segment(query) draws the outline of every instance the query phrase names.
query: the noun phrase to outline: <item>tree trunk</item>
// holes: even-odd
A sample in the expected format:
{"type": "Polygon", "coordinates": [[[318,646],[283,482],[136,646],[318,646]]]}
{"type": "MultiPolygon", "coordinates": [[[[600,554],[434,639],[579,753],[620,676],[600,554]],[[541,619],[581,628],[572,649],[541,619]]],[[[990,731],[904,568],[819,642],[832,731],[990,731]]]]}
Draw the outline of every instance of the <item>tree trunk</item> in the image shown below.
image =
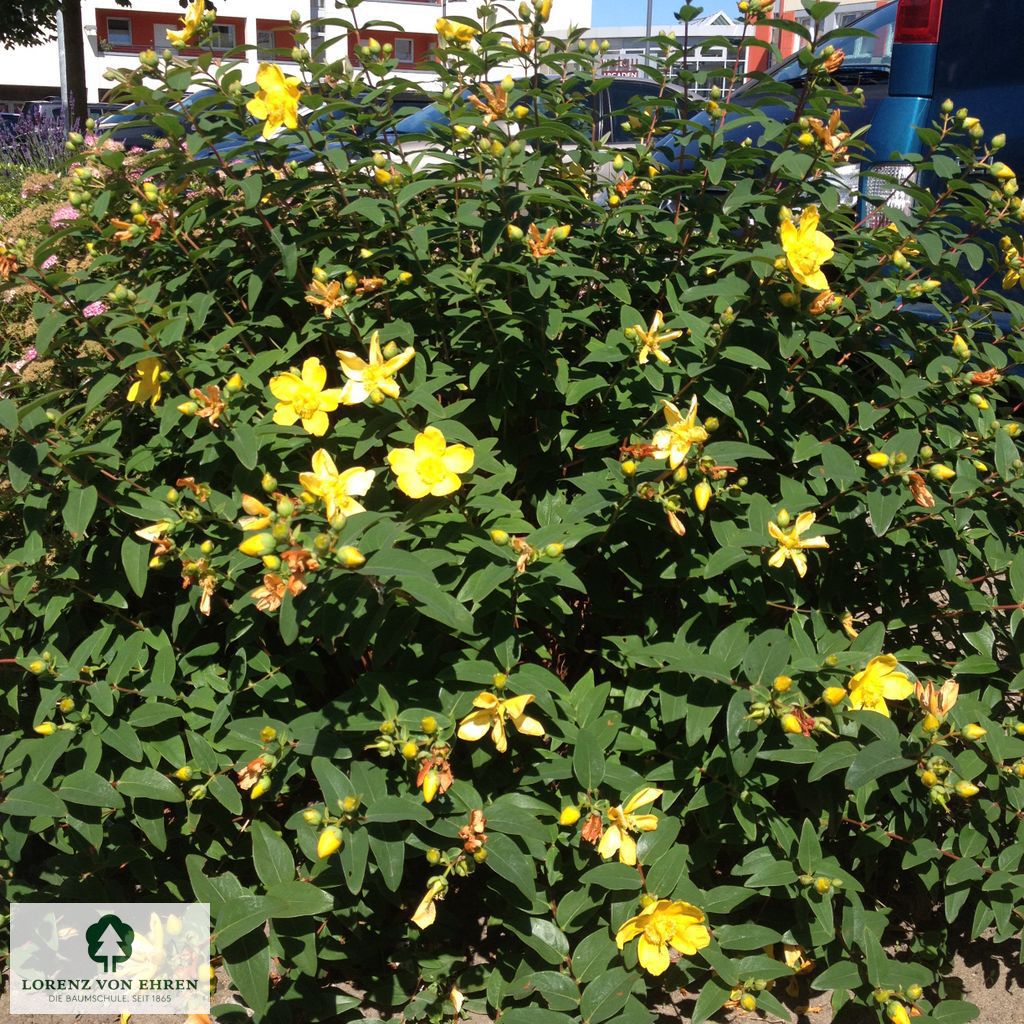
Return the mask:
{"type": "Polygon", "coordinates": [[[61,8],[63,13],[64,25],[67,79],[69,96],[69,127],[81,132],[88,114],[88,104],[85,63],[85,41],[81,5],[81,0],[62,0],[61,8]]]}

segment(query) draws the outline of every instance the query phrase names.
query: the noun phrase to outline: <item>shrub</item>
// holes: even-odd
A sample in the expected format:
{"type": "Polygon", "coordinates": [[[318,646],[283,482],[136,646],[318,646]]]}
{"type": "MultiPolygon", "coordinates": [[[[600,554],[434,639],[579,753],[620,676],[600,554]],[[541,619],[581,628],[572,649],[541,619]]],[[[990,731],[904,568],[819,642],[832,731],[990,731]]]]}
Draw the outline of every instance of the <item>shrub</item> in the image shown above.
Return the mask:
{"type": "Polygon", "coordinates": [[[442,123],[416,142],[387,131],[401,83],[381,77],[394,64],[365,27],[364,79],[302,56],[300,82],[265,67],[255,89],[230,62],[146,55],[122,87],[171,138],[144,158],[90,149],[71,189],[79,217],[15,258],[10,280],[36,290],[37,346],[53,372],[12,386],[0,409],[8,457],[1,634],[8,650],[1,816],[11,899],[191,898],[212,904],[218,957],[256,1017],[323,1019],[366,1008],[415,1020],[473,1008],[514,1024],[647,1020],[673,988],[695,992],[697,1024],[728,1003],[785,1015],[787,989],[866,1004],[890,1019],[968,1020],[943,984],[955,935],[1019,935],[1024,771],[1018,646],[1022,595],[1019,332],[1024,306],[994,286],[1019,260],[1021,202],[961,113],[928,130],[915,208],[876,225],[842,202],[833,171],[858,149],[829,113],[858,100],[831,80],[835,54],[807,52],[808,84],[788,122],[754,110],[746,141],[720,131],[729,91],[698,104],[668,83],[684,44],[664,37],[650,73],[665,91],[622,112],[635,142],[618,150],[594,132],[578,83],[602,89],[599,52],[543,35],[546,4],[441,25],[442,123]],[[165,111],[197,85],[218,90],[187,131],[165,111]],[[682,159],[658,158],[671,131],[684,138],[682,159]],[[58,246],[82,262],[39,271],[58,246]]]}

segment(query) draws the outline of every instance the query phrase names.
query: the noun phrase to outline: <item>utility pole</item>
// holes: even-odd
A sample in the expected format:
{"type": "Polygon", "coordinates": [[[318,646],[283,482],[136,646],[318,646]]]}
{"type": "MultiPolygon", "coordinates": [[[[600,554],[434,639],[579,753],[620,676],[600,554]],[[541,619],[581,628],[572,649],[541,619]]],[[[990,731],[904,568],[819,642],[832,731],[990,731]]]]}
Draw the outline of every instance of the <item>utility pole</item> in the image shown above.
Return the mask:
{"type": "Polygon", "coordinates": [[[646,28],[645,55],[645,63],[649,63],[650,45],[650,37],[652,33],[653,21],[653,0],[647,0],[646,28]]]}
{"type": "Polygon", "coordinates": [[[62,119],[66,128],[70,126],[70,119],[66,55],[66,46],[63,9],[58,8],[56,15],[56,23],[61,105],[62,119]]]}

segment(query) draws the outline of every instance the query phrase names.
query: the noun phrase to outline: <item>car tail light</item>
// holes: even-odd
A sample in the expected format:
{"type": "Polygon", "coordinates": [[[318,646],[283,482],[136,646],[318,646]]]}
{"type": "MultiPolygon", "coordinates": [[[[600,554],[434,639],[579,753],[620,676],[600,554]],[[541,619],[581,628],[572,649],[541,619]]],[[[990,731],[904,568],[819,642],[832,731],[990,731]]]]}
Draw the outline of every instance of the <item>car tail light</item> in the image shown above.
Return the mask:
{"type": "Polygon", "coordinates": [[[900,185],[913,185],[916,180],[917,172],[912,164],[904,163],[884,163],[872,165],[865,176],[862,194],[866,200],[880,202],[866,216],[864,222],[870,228],[883,226],[890,221],[885,210],[893,210],[908,214],[914,207],[914,198],[900,185]]]}
{"type": "Polygon", "coordinates": [[[943,0],[899,0],[894,35],[894,43],[933,44],[938,42],[943,0]]]}

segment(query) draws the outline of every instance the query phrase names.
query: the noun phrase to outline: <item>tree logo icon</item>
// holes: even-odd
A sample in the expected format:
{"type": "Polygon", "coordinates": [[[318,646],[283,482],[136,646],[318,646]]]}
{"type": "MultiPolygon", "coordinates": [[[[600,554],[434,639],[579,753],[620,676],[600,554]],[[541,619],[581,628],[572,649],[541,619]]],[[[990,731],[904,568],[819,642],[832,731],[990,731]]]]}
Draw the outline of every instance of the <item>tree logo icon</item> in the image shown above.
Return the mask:
{"type": "Polygon", "coordinates": [[[85,931],[88,948],[88,954],[91,960],[102,965],[105,972],[116,972],[117,964],[130,960],[135,933],[132,928],[115,915],[109,914],[102,917],[85,931]]]}

